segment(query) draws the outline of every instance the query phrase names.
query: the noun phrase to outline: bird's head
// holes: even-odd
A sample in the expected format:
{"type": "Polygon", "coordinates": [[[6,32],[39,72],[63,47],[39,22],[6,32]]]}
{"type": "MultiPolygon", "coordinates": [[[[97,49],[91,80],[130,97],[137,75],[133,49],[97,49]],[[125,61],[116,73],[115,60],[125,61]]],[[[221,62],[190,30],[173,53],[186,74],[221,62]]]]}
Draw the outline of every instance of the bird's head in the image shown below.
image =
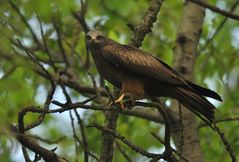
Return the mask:
{"type": "Polygon", "coordinates": [[[87,42],[88,45],[91,46],[103,46],[106,42],[107,37],[105,37],[104,33],[101,32],[96,30],[91,30],[93,31],[89,31],[86,36],[87,42]]]}

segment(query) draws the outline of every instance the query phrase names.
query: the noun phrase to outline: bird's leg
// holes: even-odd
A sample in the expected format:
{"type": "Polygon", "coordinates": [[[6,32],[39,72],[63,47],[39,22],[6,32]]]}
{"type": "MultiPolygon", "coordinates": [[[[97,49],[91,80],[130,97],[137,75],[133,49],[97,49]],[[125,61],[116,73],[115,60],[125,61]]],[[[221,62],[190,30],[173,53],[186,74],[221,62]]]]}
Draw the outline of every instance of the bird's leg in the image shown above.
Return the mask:
{"type": "Polygon", "coordinates": [[[123,92],[122,94],[119,98],[114,101],[116,103],[122,103],[123,99],[124,99],[125,95],[123,92]]]}
{"type": "Polygon", "coordinates": [[[123,92],[120,97],[111,103],[109,104],[111,105],[115,104],[119,104],[120,106],[120,108],[124,109],[125,107],[123,103],[123,98],[124,100],[125,95],[123,92]]]}

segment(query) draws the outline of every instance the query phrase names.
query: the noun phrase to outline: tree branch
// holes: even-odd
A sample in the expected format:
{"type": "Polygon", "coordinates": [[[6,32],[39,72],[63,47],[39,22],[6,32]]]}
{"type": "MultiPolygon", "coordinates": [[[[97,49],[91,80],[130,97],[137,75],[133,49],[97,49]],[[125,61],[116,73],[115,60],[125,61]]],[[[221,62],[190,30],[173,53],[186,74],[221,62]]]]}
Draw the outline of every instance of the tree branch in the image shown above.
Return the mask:
{"type": "MultiPolygon", "coordinates": [[[[201,52],[205,50],[208,46],[218,34],[221,30],[226,22],[227,22],[228,18],[229,17],[225,17],[221,22],[218,27],[217,27],[215,31],[214,30],[212,35],[211,33],[210,36],[206,41],[206,42],[203,47],[198,50],[196,56],[199,56],[201,52]]],[[[237,0],[232,6],[230,10],[230,12],[233,12],[235,10],[239,3],[239,0],[237,0]]],[[[202,67],[208,63],[209,59],[208,59],[203,63],[202,67]]],[[[214,54],[211,51],[210,55],[214,54]]]]}
{"type": "Polygon", "coordinates": [[[127,154],[127,153],[122,147],[119,142],[115,141],[116,146],[117,148],[121,153],[127,161],[128,162],[133,162],[131,159],[130,155],[127,154]]]}
{"type": "Polygon", "coordinates": [[[132,109],[123,109],[125,110],[121,111],[121,114],[132,116],[138,117],[144,119],[151,121],[152,121],[162,124],[164,123],[162,116],[153,109],[151,108],[144,108],[146,107],[140,108],[136,107],[132,109]]]}
{"type": "MultiPolygon", "coordinates": [[[[239,117],[225,117],[227,118],[218,119],[214,121],[214,123],[218,123],[227,122],[239,121],[239,117]]],[[[198,128],[207,127],[208,125],[204,123],[200,123],[198,127],[198,128]]]]}
{"type": "Polygon", "coordinates": [[[108,128],[103,127],[97,124],[92,124],[94,125],[90,125],[87,127],[94,127],[102,131],[108,132],[109,133],[115,137],[119,139],[124,143],[130,147],[131,149],[140,154],[149,158],[153,158],[158,156],[161,154],[158,154],[150,153],[144,150],[138,146],[132,143],[123,136],[113,130],[112,130],[108,128]]]}
{"type": "MultiPolygon", "coordinates": [[[[171,146],[170,149],[174,152],[182,159],[186,162],[189,162],[186,158],[181,155],[182,154],[173,148],[171,146]]],[[[158,135],[152,132],[151,131],[152,136],[158,140],[161,144],[165,145],[164,141],[161,139],[160,138],[158,135]]]]}
{"type": "Polygon", "coordinates": [[[47,162],[68,162],[67,160],[63,158],[58,156],[57,154],[50,150],[48,150],[41,146],[32,138],[31,137],[19,132],[18,131],[17,127],[16,127],[12,125],[11,124],[10,129],[11,131],[19,142],[24,146],[29,149],[35,153],[39,155],[47,162]]]}
{"type": "Polygon", "coordinates": [[[66,66],[65,68],[65,72],[69,67],[70,66],[71,66],[69,63],[69,61],[64,48],[63,46],[63,42],[61,32],[57,23],[54,19],[53,21],[53,25],[56,31],[57,35],[57,39],[58,45],[61,51],[61,54],[63,58],[64,62],[66,66]]]}
{"type": "Polygon", "coordinates": [[[26,26],[30,32],[32,36],[34,41],[36,42],[39,47],[40,47],[42,46],[40,42],[37,37],[32,28],[29,24],[24,16],[20,11],[16,4],[14,3],[12,2],[14,1],[9,0],[8,1],[11,6],[17,13],[20,17],[22,21],[26,26]]]}
{"type": "Polygon", "coordinates": [[[137,26],[133,29],[134,31],[131,39],[131,43],[133,46],[140,47],[142,45],[142,41],[143,41],[147,33],[151,32],[151,27],[152,29],[153,23],[157,20],[157,16],[159,12],[161,6],[163,2],[163,0],[151,0],[149,7],[144,16],[144,17],[138,26],[137,26]]]}
{"type": "Polygon", "coordinates": [[[212,11],[220,14],[235,20],[239,20],[239,16],[232,13],[219,8],[211,5],[204,1],[194,0],[186,0],[196,4],[206,8],[212,11]]]}
{"type": "Polygon", "coordinates": [[[221,131],[217,125],[215,124],[217,123],[214,123],[214,127],[216,131],[219,135],[223,143],[226,148],[226,149],[229,154],[232,161],[232,162],[236,162],[237,161],[233,151],[230,144],[225,136],[223,132],[221,132],[221,131]]]}
{"type": "Polygon", "coordinates": [[[162,106],[160,103],[150,103],[138,102],[136,103],[146,107],[156,107],[157,109],[160,113],[163,118],[165,125],[165,133],[164,138],[165,150],[162,157],[160,154],[159,156],[152,159],[152,162],[155,161],[157,161],[162,158],[168,161],[172,161],[172,151],[170,143],[170,139],[171,135],[170,130],[170,120],[169,116],[167,112],[162,106]]]}

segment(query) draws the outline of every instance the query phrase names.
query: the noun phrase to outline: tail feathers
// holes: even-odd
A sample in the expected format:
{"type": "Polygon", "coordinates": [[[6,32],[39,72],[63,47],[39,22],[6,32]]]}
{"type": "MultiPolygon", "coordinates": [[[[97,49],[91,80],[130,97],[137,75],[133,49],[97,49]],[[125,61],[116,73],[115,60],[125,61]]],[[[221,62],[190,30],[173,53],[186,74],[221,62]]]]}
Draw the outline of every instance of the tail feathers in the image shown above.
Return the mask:
{"type": "Polygon", "coordinates": [[[186,107],[196,115],[204,121],[210,126],[213,121],[214,117],[215,107],[208,101],[203,97],[193,92],[193,91],[182,88],[178,88],[176,89],[177,93],[176,99],[177,99],[186,107]]]}
{"type": "Polygon", "coordinates": [[[215,99],[219,101],[222,101],[221,97],[215,92],[211,90],[200,86],[193,83],[189,81],[186,82],[197,92],[201,95],[204,96],[209,97],[215,99]]]}

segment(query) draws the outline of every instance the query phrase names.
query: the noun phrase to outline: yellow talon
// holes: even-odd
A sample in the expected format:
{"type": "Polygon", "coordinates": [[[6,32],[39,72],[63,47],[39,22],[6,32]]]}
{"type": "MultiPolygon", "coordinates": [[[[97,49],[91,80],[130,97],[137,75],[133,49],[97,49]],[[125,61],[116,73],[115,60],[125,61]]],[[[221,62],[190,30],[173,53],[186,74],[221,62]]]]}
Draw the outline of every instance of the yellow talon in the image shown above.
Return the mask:
{"type": "Polygon", "coordinates": [[[117,104],[118,103],[123,110],[125,107],[123,104],[123,100],[125,96],[124,92],[119,98],[114,101],[115,102],[110,103],[110,105],[117,104]]]}
{"type": "Polygon", "coordinates": [[[116,103],[122,103],[123,100],[125,96],[124,92],[119,98],[114,101],[116,103]]]}

